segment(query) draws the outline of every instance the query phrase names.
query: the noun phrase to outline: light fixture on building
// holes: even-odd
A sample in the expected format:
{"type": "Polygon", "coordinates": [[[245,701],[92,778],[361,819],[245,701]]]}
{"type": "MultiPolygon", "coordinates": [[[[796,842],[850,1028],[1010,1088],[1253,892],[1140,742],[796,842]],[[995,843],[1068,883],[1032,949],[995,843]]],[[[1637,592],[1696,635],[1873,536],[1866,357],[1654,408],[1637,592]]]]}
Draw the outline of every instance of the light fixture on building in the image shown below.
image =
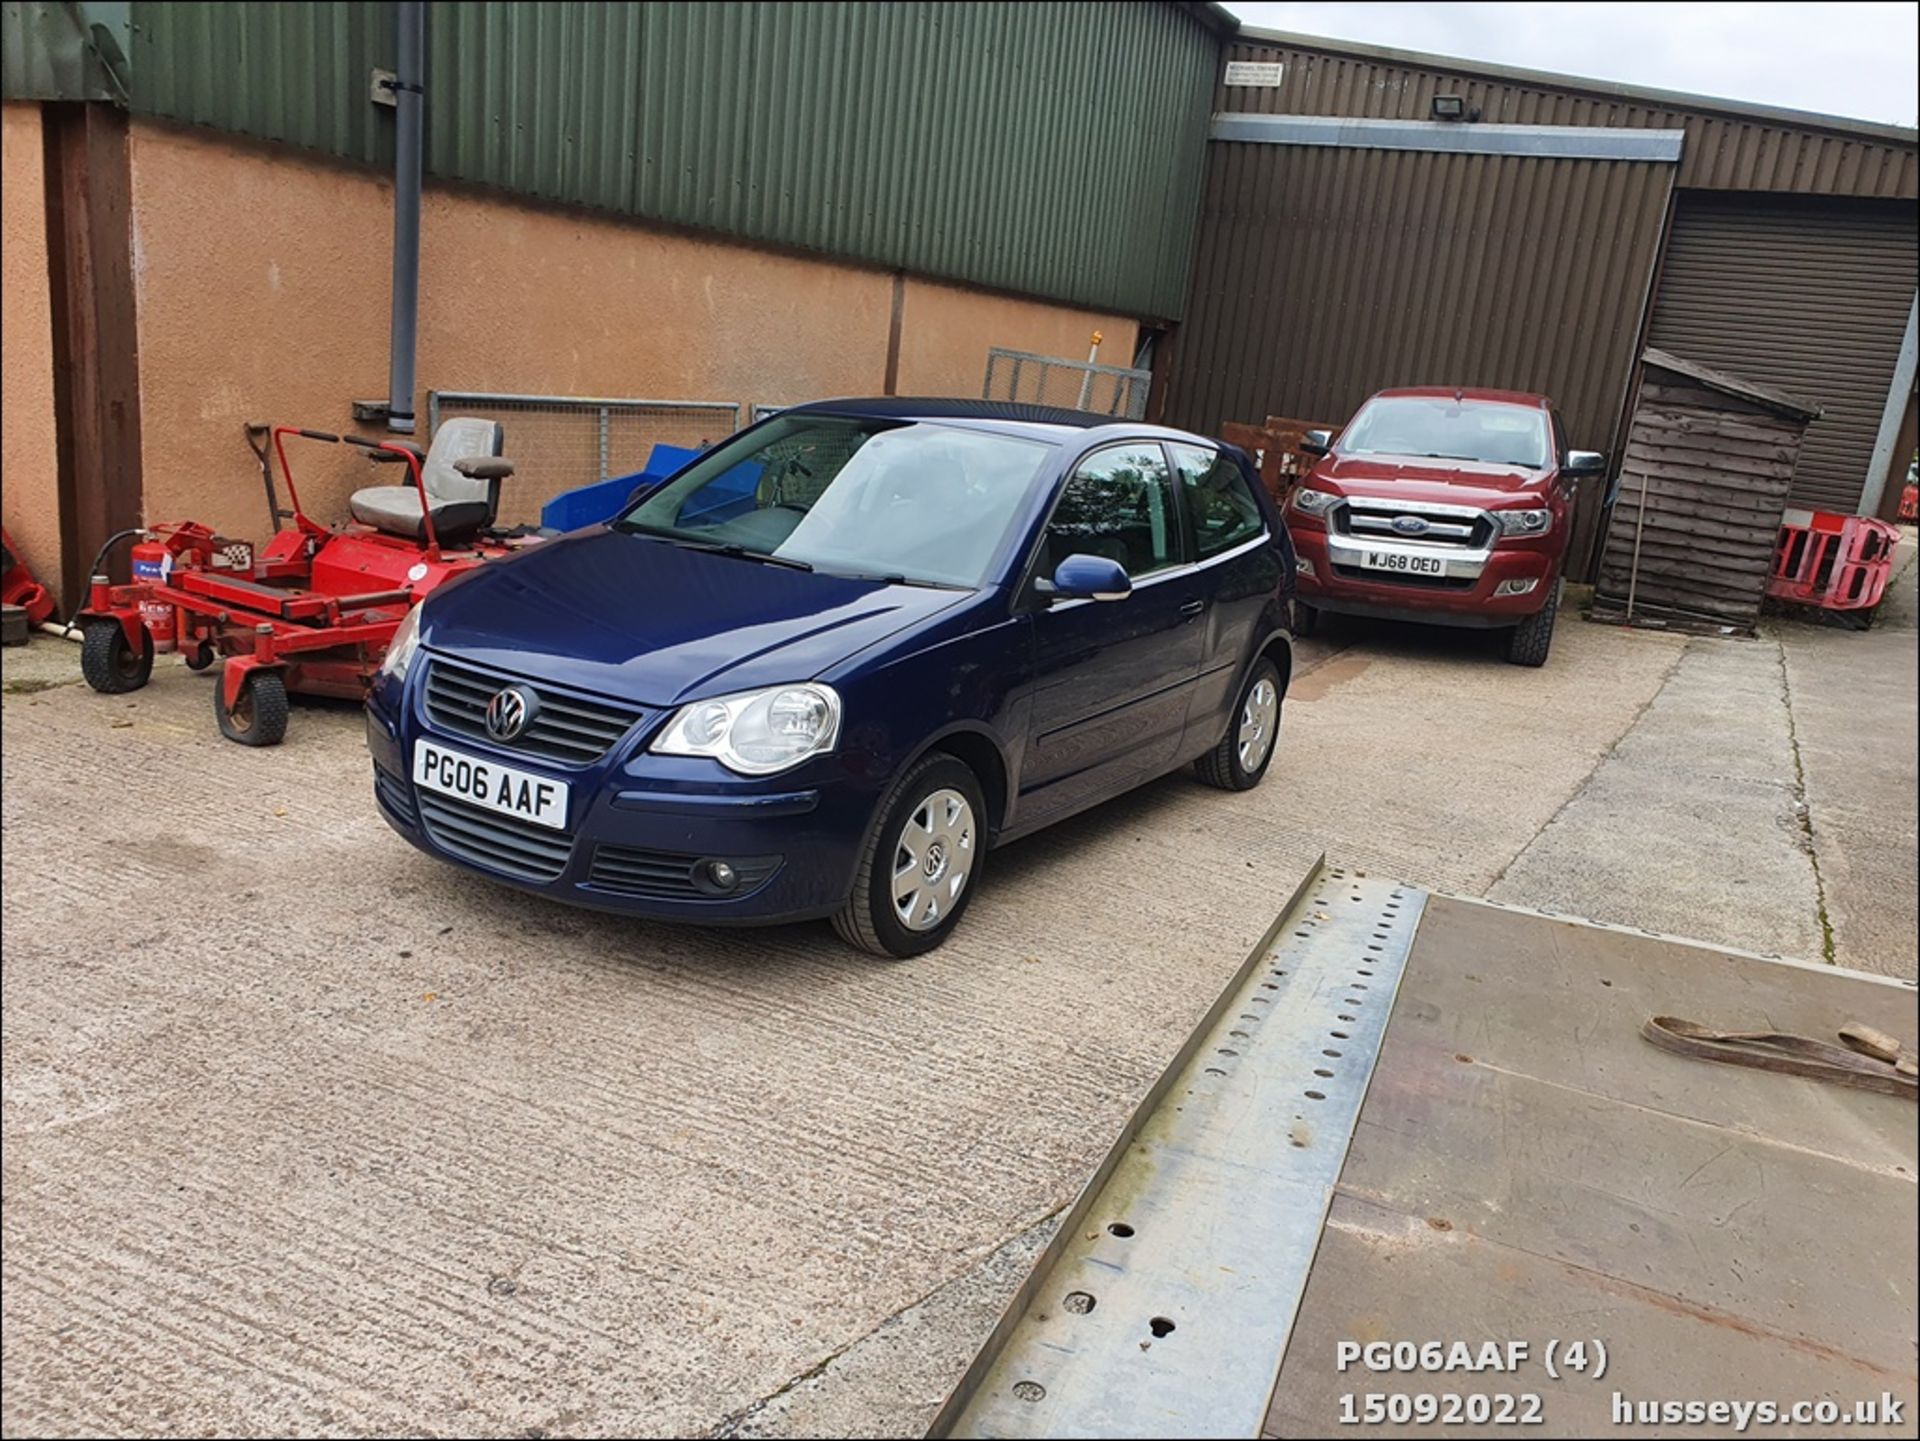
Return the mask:
{"type": "Polygon", "coordinates": [[[1459,121],[1467,118],[1466,101],[1461,95],[1434,95],[1431,104],[1432,113],[1435,120],[1448,121],[1459,121]]]}

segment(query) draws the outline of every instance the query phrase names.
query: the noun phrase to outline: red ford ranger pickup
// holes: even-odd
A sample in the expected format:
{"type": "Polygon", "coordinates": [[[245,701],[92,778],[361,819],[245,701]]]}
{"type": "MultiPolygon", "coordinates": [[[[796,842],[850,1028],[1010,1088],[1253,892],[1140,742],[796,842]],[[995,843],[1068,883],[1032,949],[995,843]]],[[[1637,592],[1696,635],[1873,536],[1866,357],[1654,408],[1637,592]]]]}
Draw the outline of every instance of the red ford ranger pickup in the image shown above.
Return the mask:
{"type": "Polygon", "coordinates": [[[1310,634],[1320,611],[1457,626],[1506,629],[1505,658],[1518,665],[1541,666],[1547,658],[1562,589],[1562,566],[1569,538],[1573,482],[1605,471],[1602,453],[1567,449],[1551,401],[1538,395],[1483,389],[1409,388],[1381,391],[1360,408],[1335,442],[1326,431],[1310,431],[1302,448],[1321,457],[1288,501],[1285,515],[1298,555],[1296,632],[1310,634]]]}

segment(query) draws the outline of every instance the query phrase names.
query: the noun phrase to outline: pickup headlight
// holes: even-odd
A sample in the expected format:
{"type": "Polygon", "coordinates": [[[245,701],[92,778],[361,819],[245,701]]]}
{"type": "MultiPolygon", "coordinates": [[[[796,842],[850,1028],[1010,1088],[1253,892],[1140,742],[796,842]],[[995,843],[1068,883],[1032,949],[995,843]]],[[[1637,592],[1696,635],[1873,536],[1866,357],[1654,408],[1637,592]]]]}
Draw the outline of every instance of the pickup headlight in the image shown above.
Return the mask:
{"type": "Polygon", "coordinates": [[[729,769],[745,775],[765,775],[785,770],[816,754],[830,751],[836,742],[841,712],[841,700],[831,687],[815,683],[796,683],[693,702],[677,712],[650,748],[657,754],[713,757],[729,769]]]}
{"type": "Polygon", "coordinates": [[[1530,536],[1544,534],[1551,528],[1553,514],[1547,509],[1517,509],[1491,512],[1503,534],[1511,536],[1530,536]]]}
{"type": "Polygon", "coordinates": [[[413,605],[400,623],[390,641],[379,668],[379,674],[404,681],[419,642],[419,623],[423,602],[413,605]]]}
{"type": "Polygon", "coordinates": [[[1294,491],[1292,503],[1295,508],[1306,515],[1322,516],[1342,497],[1326,492],[1307,488],[1303,486],[1294,491]]]}

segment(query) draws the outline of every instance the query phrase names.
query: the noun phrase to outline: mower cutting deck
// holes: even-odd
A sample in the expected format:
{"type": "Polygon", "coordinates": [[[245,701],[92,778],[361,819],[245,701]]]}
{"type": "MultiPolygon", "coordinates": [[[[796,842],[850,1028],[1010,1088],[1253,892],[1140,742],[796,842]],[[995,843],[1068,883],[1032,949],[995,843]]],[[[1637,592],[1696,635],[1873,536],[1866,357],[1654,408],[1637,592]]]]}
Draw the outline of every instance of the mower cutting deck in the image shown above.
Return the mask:
{"type": "Polygon", "coordinates": [[[216,718],[225,737],[252,746],[276,745],[286,733],[289,692],[358,699],[365,693],[399,624],[413,605],[450,577],[538,540],[486,531],[497,511],[498,486],[514,469],[500,454],[500,428],[491,422],[462,418],[443,423],[427,456],[411,446],[288,426],[250,427],[250,435],[269,435],[293,508],[280,511],[265,447],[256,445],[276,532],[263,549],[221,537],[196,522],[168,522],[149,527],[133,550],[132,580],[122,586],[97,573],[79,622],[83,632],[82,674],[95,691],[118,695],[146,685],[157,653],[179,650],[193,670],[227,658],[215,695],[216,718]],[[354,506],[379,520],[331,529],[311,520],[301,507],[284,446],[287,436],[364,448],[371,457],[406,464],[412,486],[375,487],[356,493],[354,506]]]}

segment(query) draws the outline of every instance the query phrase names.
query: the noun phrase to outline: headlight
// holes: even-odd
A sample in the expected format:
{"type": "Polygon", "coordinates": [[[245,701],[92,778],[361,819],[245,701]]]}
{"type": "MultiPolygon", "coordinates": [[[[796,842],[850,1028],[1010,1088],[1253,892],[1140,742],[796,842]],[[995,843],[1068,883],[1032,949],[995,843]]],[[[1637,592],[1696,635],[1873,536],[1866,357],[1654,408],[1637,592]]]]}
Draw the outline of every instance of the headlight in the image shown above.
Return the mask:
{"type": "Polygon", "coordinates": [[[1539,535],[1549,530],[1552,522],[1552,512],[1547,509],[1496,510],[1492,515],[1505,535],[1539,535]]]}
{"type": "Polygon", "coordinates": [[[818,683],[798,683],[695,702],[680,709],[650,747],[655,753],[712,757],[739,774],[764,775],[787,769],[813,755],[830,751],[836,741],[841,711],[840,698],[832,688],[818,683]]]}
{"type": "Polygon", "coordinates": [[[404,681],[419,642],[419,622],[423,602],[413,606],[397,627],[379,668],[379,674],[404,681]]]}
{"type": "Polygon", "coordinates": [[[1293,506],[1302,513],[1318,516],[1323,515],[1342,497],[1326,492],[1303,487],[1295,490],[1292,499],[1293,506]]]}

